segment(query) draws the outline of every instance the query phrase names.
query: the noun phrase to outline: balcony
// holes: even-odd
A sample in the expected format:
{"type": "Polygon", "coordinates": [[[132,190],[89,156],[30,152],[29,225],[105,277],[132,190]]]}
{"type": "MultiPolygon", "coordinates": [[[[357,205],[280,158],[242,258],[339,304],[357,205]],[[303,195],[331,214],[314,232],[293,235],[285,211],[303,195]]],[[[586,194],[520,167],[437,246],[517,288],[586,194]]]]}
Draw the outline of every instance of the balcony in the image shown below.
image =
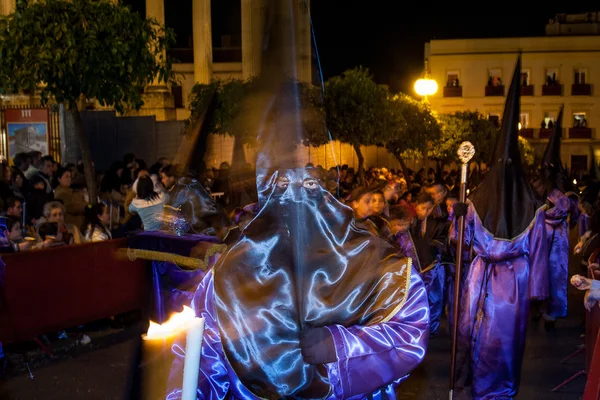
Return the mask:
{"type": "Polygon", "coordinates": [[[519,130],[519,135],[524,138],[531,139],[533,139],[534,135],[534,129],[532,128],[523,128],[519,130]]]}
{"type": "Polygon", "coordinates": [[[569,128],[569,138],[572,139],[591,139],[592,135],[591,134],[591,128],[583,127],[572,127],[574,128],[569,128]]]}
{"type": "Polygon", "coordinates": [[[448,86],[443,88],[443,97],[462,97],[462,86],[448,86]]]}
{"type": "Polygon", "coordinates": [[[539,130],[539,139],[547,139],[551,137],[553,130],[552,128],[543,128],[539,130]]]}
{"type": "Polygon", "coordinates": [[[562,85],[560,84],[555,84],[551,85],[543,85],[542,88],[542,95],[545,96],[562,96],[562,85]]]}
{"type": "Polygon", "coordinates": [[[573,84],[572,86],[571,95],[574,96],[590,96],[592,91],[591,88],[591,84],[573,84]]]}
{"type": "Polygon", "coordinates": [[[485,95],[486,97],[497,96],[504,96],[504,87],[503,85],[499,86],[493,86],[489,85],[485,87],[485,95]]]}
{"type": "Polygon", "coordinates": [[[521,86],[521,96],[533,96],[534,94],[534,86],[532,85],[528,85],[526,86],[521,86]]]}

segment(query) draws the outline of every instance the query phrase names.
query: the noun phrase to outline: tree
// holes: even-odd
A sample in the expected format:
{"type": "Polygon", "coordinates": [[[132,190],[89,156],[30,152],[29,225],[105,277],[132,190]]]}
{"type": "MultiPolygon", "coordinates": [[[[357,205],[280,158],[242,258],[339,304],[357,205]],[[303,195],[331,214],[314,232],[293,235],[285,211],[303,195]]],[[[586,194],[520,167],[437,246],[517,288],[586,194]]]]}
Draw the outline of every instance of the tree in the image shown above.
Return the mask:
{"type": "Polygon", "coordinates": [[[262,124],[269,123],[263,119],[266,108],[283,104],[295,104],[297,99],[299,107],[286,110],[298,114],[302,123],[301,138],[291,138],[298,144],[318,146],[327,143],[328,137],[325,126],[325,115],[322,95],[319,88],[309,84],[290,80],[284,83],[276,95],[276,102],[265,101],[265,97],[271,97],[275,94],[263,92],[259,81],[254,79],[244,81],[236,79],[224,80],[215,79],[208,84],[197,84],[193,87],[190,102],[190,108],[191,114],[188,122],[194,121],[208,108],[214,93],[216,97],[213,113],[203,122],[208,125],[207,131],[219,135],[229,135],[241,140],[242,144],[254,144],[262,124]]]}
{"type": "Polygon", "coordinates": [[[375,83],[367,69],[359,67],[345,72],[340,76],[329,79],[326,84],[325,105],[327,126],[332,134],[333,139],[352,145],[358,158],[358,174],[360,182],[364,184],[364,157],[360,149],[361,145],[384,145],[388,140],[390,135],[394,134],[401,118],[400,112],[394,112],[390,100],[391,96],[387,87],[375,83]]]}
{"type": "Polygon", "coordinates": [[[399,114],[397,118],[391,117],[397,123],[390,128],[394,130],[390,138],[385,145],[386,149],[397,158],[403,169],[406,169],[404,162],[408,158],[407,156],[414,153],[422,155],[421,150],[426,148],[430,148],[429,152],[424,155],[428,157],[436,155],[436,151],[431,144],[442,135],[441,125],[427,103],[419,101],[405,94],[400,93],[392,97],[390,104],[393,113],[399,114]]]}
{"type": "Polygon", "coordinates": [[[95,175],[88,142],[84,134],[79,108],[80,100],[95,98],[100,104],[114,107],[120,114],[131,108],[138,109],[143,105],[142,94],[145,88],[156,80],[168,83],[173,77],[170,61],[165,52],[174,40],[174,34],[154,20],[145,19],[125,6],[106,0],[45,0],[21,6],[15,14],[0,18],[0,92],[7,94],[40,90],[41,102],[45,104],[52,99],[58,102],[64,102],[74,119],[76,133],[82,153],[86,181],[91,202],[97,202],[95,175]]]}

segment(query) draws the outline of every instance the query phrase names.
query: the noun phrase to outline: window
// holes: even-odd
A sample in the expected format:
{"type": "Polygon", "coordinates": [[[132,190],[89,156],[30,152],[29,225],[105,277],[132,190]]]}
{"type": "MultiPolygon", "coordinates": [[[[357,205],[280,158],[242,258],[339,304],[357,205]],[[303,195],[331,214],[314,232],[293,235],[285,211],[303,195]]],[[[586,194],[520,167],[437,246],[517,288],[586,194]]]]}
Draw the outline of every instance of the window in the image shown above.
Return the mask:
{"type": "Polygon", "coordinates": [[[542,122],[542,129],[551,129],[553,126],[556,120],[557,114],[555,111],[551,111],[547,112],[544,112],[544,118],[542,122]]]}
{"type": "Polygon", "coordinates": [[[545,71],[545,84],[549,86],[553,85],[557,85],[559,81],[558,80],[558,69],[556,68],[547,68],[545,71]]]}
{"type": "Polygon", "coordinates": [[[521,85],[524,86],[529,86],[530,84],[530,71],[528,70],[522,70],[521,73],[521,85]]]}
{"type": "Polygon", "coordinates": [[[501,86],[503,85],[501,77],[501,69],[490,69],[488,72],[488,86],[501,86]]]}
{"type": "Polygon", "coordinates": [[[520,114],[519,129],[524,129],[529,128],[529,113],[522,113],[520,114]]]}
{"type": "Polygon", "coordinates": [[[583,128],[587,127],[587,123],[586,114],[585,112],[577,112],[573,113],[573,127],[578,128],[580,127],[583,128]]]}
{"type": "Polygon", "coordinates": [[[446,76],[447,74],[447,81],[446,86],[449,87],[458,87],[460,86],[459,75],[459,71],[455,70],[451,70],[453,71],[447,71],[446,76]]]}
{"type": "Polygon", "coordinates": [[[492,121],[497,126],[501,125],[500,124],[500,114],[498,113],[489,113],[488,116],[488,120],[492,121]]]}
{"type": "Polygon", "coordinates": [[[588,70],[579,68],[574,70],[574,84],[579,84],[583,85],[586,84],[587,72],[587,71],[588,70]]]}

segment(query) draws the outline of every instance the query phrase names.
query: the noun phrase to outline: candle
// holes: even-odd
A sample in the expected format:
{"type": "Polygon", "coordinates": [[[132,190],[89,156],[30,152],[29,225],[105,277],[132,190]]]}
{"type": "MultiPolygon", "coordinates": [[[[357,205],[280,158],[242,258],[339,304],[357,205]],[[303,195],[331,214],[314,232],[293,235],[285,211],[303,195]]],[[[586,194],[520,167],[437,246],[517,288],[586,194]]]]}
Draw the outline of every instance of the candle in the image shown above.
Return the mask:
{"type": "Polygon", "coordinates": [[[183,381],[182,390],[182,400],[195,400],[196,396],[200,363],[203,329],[204,331],[204,319],[195,317],[189,322],[187,331],[183,381]]]}
{"type": "Polygon", "coordinates": [[[197,383],[198,379],[204,318],[196,318],[195,313],[191,308],[185,306],[183,311],[172,316],[162,326],[151,321],[147,334],[143,335],[143,361],[142,398],[148,400],[165,399],[167,381],[171,367],[175,359],[175,354],[172,349],[175,342],[185,334],[186,338],[186,347],[184,363],[184,381],[182,399],[196,399],[197,383]]]}

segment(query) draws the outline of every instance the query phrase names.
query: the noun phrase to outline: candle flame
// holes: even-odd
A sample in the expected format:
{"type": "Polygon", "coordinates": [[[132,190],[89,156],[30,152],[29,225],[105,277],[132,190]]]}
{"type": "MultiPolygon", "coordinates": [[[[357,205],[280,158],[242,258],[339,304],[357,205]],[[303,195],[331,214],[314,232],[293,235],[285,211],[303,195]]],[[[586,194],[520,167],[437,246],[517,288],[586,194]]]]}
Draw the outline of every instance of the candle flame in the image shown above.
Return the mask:
{"type": "Polygon", "coordinates": [[[190,321],[196,317],[195,312],[190,307],[184,306],[182,312],[173,314],[164,324],[158,324],[152,321],[150,323],[148,331],[146,335],[146,339],[155,339],[166,338],[186,329],[190,321]]]}
{"type": "Polygon", "coordinates": [[[577,185],[577,181],[575,178],[573,181],[574,186],[575,185],[577,185]]]}

